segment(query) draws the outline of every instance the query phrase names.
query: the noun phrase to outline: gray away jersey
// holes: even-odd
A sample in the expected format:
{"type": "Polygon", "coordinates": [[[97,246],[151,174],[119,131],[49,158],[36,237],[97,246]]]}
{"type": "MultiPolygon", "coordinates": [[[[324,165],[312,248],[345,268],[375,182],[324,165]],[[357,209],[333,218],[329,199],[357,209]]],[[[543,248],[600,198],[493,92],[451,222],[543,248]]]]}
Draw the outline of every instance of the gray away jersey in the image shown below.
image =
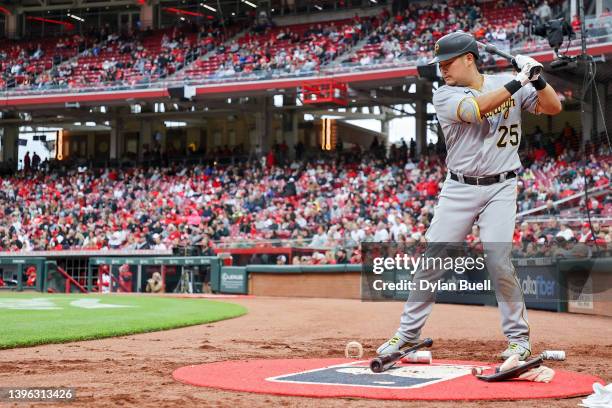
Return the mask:
{"type": "Polygon", "coordinates": [[[537,92],[530,83],[523,87],[502,104],[499,108],[485,115],[481,122],[469,123],[462,121],[458,116],[459,105],[463,99],[470,97],[476,97],[501,87],[515,77],[511,74],[498,74],[496,75],[484,75],[484,82],[481,90],[458,86],[442,86],[434,92],[433,101],[437,116],[443,131],[448,152],[446,162],[448,169],[460,174],[475,176],[495,175],[504,172],[518,169],[521,165],[518,153],[518,149],[522,132],[521,125],[521,111],[526,110],[532,113],[536,113],[537,100],[537,92]]]}

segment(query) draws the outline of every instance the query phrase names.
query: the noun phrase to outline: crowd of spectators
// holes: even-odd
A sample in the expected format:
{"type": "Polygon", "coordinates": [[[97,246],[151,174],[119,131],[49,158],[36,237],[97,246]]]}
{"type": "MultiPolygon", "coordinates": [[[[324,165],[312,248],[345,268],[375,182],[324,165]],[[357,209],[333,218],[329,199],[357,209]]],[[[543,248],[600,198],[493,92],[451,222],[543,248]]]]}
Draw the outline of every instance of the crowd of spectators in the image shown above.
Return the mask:
{"type": "MultiPolygon", "coordinates": [[[[580,144],[579,133],[568,122],[559,134],[546,136],[538,126],[531,135],[527,135],[523,140],[526,146],[523,152],[523,163],[526,167],[522,179],[522,188],[519,192],[519,211],[527,211],[528,209],[545,205],[551,206],[551,203],[571,197],[578,191],[584,190],[584,177],[579,171],[584,168],[586,175],[590,179],[589,188],[597,190],[609,185],[610,177],[606,163],[593,168],[592,163],[597,162],[596,155],[598,150],[595,146],[603,146],[597,141],[591,141],[585,144],[584,152],[579,150],[580,144]],[[583,157],[589,158],[585,164],[583,157]]],[[[597,197],[592,197],[588,204],[591,211],[598,216],[603,210],[603,205],[597,197]]],[[[559,214],[558,210],[551,208],[546,210],[544,214],[553,215],[559,214]]]]}
{"type": "MultiPolygon", "coordinates": [[[[428,7],[411,3],[405,10],[398,13],[374,30],[367,40],[368,45],[350,56],[348,60],[365,66],[379,61],[390,62],[405,59],[417,59],[419,64],[425,63],[430,59],[435,42],[445,34],[458,30],[470,32],[479,40],[496,44],[507,49],[527,40],[533,40],[535,27],[550,20],[558,6],[545,1],[539,3],[532,0],[501,0],[483,3],[473,0],[458,0],[449,2],[434,2],[428,7]]],[[[485,65],[491,65],[495,63],[491,55],[487,54],[485,65]]]]}
{"type": "MultiPolygon", "coordinates": [[[[117,249],[174,249],[196,245],[209,252],[212,245],[236,244],[260,241],[288,240],[295,246],[305,246],[322,252],[292,262],[329,263],[332,257],[356,261],[359,254],[354,252],[361,241],[421,242],[432,219],[439,189],[446,174],[442,159],[435,153],[412,162],[407,147],[395,150],[403,153],[391,160],[379,154],[340,151],[331,156],[289,161],[283,144],[278,144],[272,154],[236,165],[139,167],[124,169],[87,169],[82,167],[72,170],[44,172],[26,171],[3,179],[0,185],[0,212],[4,220],[0,229],[0,251],[13,251],[84,249],[94,250],[117,249]]],[[[546,204],[542,213],[556,217],[561,209],[552,205],[552,201],[582,190],[583,177],[571,153],[564,150],[560,155],[535,158],[521,173],[519,181],[519,212],[546,204]]],[[[590,188],[609,185],[610,163],[594,152],[593,160],[586,165],[590,188]]],[[[593,215],[609,216],[612,212],[609,198],[589,203],[593,215]]],[[[612,241],[612,232],[607,225],[597,225],[597,238],[606,244],[612,241]]],[[[556,238],[558,234],[538,234],[533,223],[533,242],[556,238]]],[[[516,229],[520,240],[524,240],[523,224],[516,229]]],[[[579,199],[567,207],[580,205],[579,199]]]]}
{"type": "Polygon", "coordinates": [[[328,63],[350,50],[376,27],[388,17],[385,9],[380,15],[371,17],[361,17],[357,15],[352,19],[312,24],[299,24],[281,27],[276,27],[273,23],[256,25],[246,34],[227,45],[218,46],[215,58],[221,63],[215,75],[223,77],[243,73],[276,71],[288,73],[311,72],[328,63]]]}
{"type": "MultiPolygon", "coordinates": [[[[454,0],[450,2],[433,2],[426,6],[413,3],[392,17],[385,8],[379,15],[311,24],[298,24],[279,27],[270,19],[253,21],[244,35],[229,41],[243,27],[237,23],[222,27],[219,21],[213,20],[199,25],[186,23],[170,29],[114,32],[107,26],[93,30],[86,34],[47,39],[42,45],[34,41],[11,44],[0,50],[0,87],[44,88],[50,86],[75,88],[110,83],[118,83],[132,86],[179,74],[178,78],[208,77],[223,78],[252,73],[298,74],[314,71],[335,60],[366,66],[382,62],[396,62],[416,59],[418,64],[430,60],[435,41],[445,34],[457,30],[469,31],[478,39],[506,48],[534,42],[534,27],[556,17],[561,8],[560,0],[496,0],[488,3],[475,0],[454,0]],[[41,64],[36,61],[52,56],[41,64]]],[[[485,66],[495,66],[494,58],[489,54],[483,56],[485,66]]],[[[579,26],[577,19],[571,23],[579,26]]]]}
{"type": "MultiPolygon", "coordinates": [[[[92,47],[96,41],[95,36],[75,34],[74,35],[48,39],[40,39],[28,41],[6,42],[0,46],[0,88],[28,87],[34,87],[51,79],[49,71],[63,62],[92,47]]],[[[56,75],[63,77],[69,76],[69,72],[63,70],[56,75]]]]}
{"type": "Polygon", "coordinates": [[[200,55],[204,55],[222,43],[226,37],[219,24],[212,22],[202,25],[186,24],[163,30],[146,30],[140,31],[132,29],[116,32],[105,26],[97,30],[92,30],[85,36],[78,35],[47,40],[55,49],[54,56],[51,62],[47,61],[44,65],[31,63],[50,51],[43,51],[39,43],[34,49],[33,42],[27,42],[25,46],[14,46],[8,51],[0,51],[0,64],[3,74],[0,81],[0,86],[39,89],[54,87],[63,87],[76,88],[95,85],[114,83],[134,85],[170,76],[192,62],[200,55]]]}

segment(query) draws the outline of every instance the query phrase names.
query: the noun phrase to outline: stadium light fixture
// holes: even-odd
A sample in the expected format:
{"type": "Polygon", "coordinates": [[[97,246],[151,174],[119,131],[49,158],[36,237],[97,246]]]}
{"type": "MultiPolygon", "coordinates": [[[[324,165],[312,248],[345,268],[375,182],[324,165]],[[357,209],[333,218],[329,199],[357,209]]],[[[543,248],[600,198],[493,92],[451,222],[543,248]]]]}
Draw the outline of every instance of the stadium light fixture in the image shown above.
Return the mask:
{"type": "Polygon", "coordinates": [[[257,5],[247,0],[240,0],[244,3],[250,6],[250,7],[257,8],[257,5]]]}
{"type": "Polygon", "coordinates": [[[165,128],[166,127],[183,127],[187,126],[187,122],[181,121],[164,121],[165,128]]]}
{"type": "Polygon", "coordinates": [[[275,107],[282,107],[283,105],[284,98],[283,95],[274,95],[273,98],[273,103],[275,107]]]}
{"type": "Polygon", "coordinates": [[[213,12],[216,12],[217,11],[216,8],[213,7],[203,3],[200,3],[201,6],[213,12]]]}
{"type": "Polygon", "coordinates": [[[83,22],[86,20],[82,18],[73,14],[68,13],[68,17],[72,18],[73,19],[78,21],[83,22]]]}

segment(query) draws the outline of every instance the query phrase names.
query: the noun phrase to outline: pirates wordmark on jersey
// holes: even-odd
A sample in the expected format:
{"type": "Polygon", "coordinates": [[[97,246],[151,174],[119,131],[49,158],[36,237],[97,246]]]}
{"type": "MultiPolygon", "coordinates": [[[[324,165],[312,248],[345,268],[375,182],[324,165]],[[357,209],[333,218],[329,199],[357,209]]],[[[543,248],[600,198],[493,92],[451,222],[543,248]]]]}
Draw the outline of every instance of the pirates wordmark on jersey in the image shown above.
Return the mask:
{"type": "Polygon", "coordinates": [[[492,111],[489,112],[484,115],[485,117],[489,118],[499,114],[504,111],[504,119],[508,119],[509,113],[510,113],[510,109],[516,107],[516,103],[513,97],[509,98],[505,101],[497,108],[492,111]]]}

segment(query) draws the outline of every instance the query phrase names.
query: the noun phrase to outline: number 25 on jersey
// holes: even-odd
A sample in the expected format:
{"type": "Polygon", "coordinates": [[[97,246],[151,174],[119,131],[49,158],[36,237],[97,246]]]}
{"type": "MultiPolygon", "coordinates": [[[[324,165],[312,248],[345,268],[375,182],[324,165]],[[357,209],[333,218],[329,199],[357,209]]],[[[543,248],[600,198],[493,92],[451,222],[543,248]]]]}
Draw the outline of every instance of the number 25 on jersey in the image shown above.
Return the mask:
{"type": "Polygon", "coordinates": [[[507,146],[508,142],[513,146],[517,146],[520,142],[519,124],[514,124],[509,127],[503,126],[498,127],[498,132],[500,135],[497,144],[498,147],[503,148],[507,146]]]}

